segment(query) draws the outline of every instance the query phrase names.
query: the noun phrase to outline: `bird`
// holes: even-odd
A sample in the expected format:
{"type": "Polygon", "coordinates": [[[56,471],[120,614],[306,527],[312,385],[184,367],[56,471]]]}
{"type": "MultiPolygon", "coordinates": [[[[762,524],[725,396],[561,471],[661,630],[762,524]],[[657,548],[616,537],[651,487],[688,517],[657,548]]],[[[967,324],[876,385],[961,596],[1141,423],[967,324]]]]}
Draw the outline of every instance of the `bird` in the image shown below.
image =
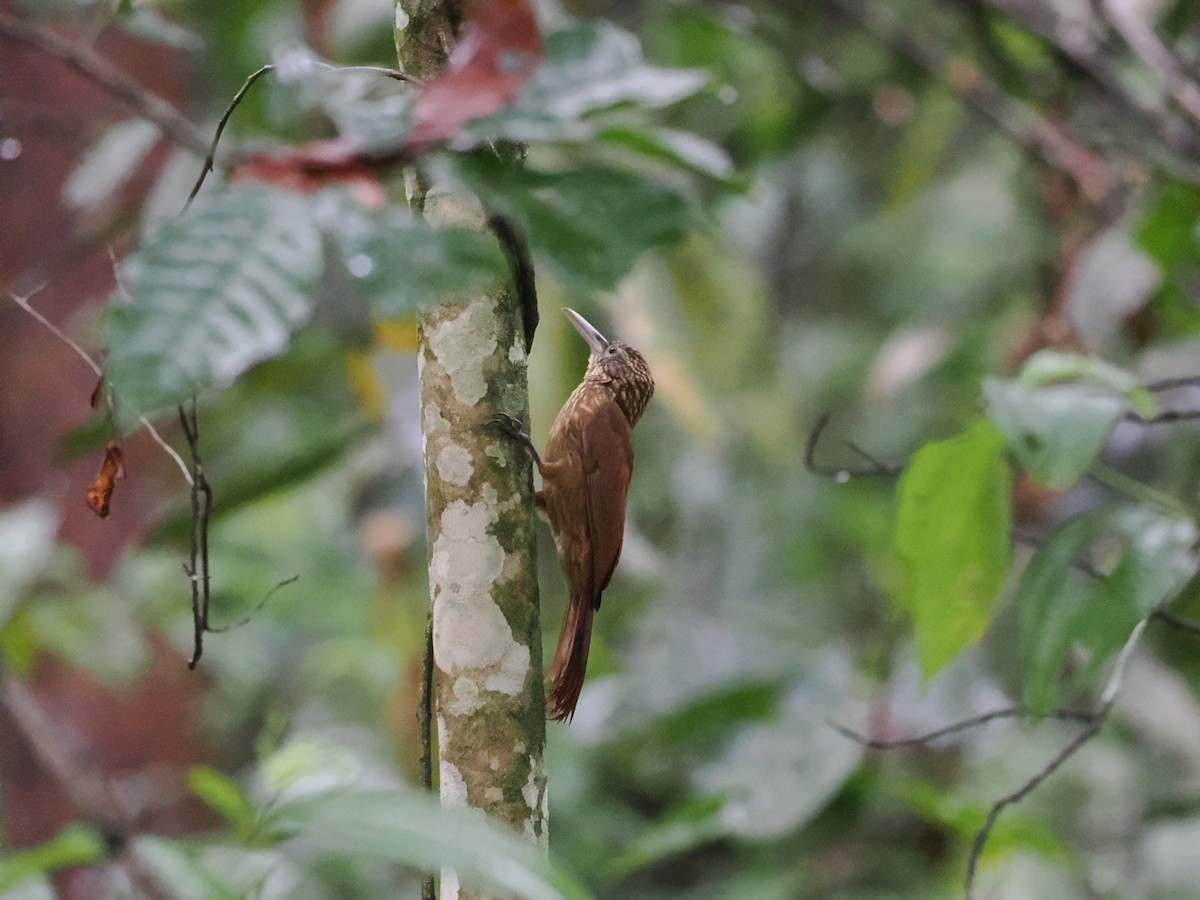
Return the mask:
{"type": "Polygon", "coordinates": [[[535,503],[548,519],[568,588],[568,604],[552,662],[548,671],[547,716],[554,721],[572,719],[586,672],[594,616],[617,565],[622,550],[626,504],[634,463],[632,430],[642,416],[654,392],[654,380],[643,354],[622,341],[610,341],[574,309],[563,311],[591,350],[585,375],[556,416],[541,457],[514,417],[501,414],[492,418],[526,445],[541,475],[542,487],[535,495],[535,503]]]}

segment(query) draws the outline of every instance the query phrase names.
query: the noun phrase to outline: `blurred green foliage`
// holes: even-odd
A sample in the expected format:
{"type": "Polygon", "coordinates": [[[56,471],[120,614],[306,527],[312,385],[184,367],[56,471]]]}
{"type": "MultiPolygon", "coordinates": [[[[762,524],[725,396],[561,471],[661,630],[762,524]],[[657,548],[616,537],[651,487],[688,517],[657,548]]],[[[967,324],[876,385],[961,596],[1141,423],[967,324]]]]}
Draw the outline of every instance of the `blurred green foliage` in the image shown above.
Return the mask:
{"type": "MultiPolygon", "coordinates": [[[[1054,721],[1002,721],[903,751],[873,753],[831,728],[835,721],[880,737],[905,737],[1018,703],[1040,717],[1063,705],[1094,709],[1111,686],[1124,691],[1102,734],[997,824],[981,862],[984,890],[1003,897],[1186,897],[1195,888],[1200,716],[1194,638],[1149,620],[1122,685],[1112,685],[1113,659],[1160,604],[1196,617],[1200,431],[1186,422],[1144,426],[1133,419],[1200,405],[1197,385],[1147,394],[1138,384],[1200,373],[1199,195],[1185,165],[1033,31],[990,5],[887,3],[911,34],[928,36],[1132,176],[1106,209],[1092,208],[961,101],[953,88],[847,18],[844,3],[620,4],[607,11],[642,39],[608,24],[569,24],[547,41],[548,64],[514,106],[467,127],[464,152],[432,164],[522,224],[538,266],[543,316],[530,368],[536,443],[584,366],[585,352],[556,311],[567,302],[647,353],[659,390],[638,435],[625,556],[598,620],[589,678],[574,724],[550,730],[551,868],[486,827],[447,816],[405,788],[417,750],[408,723],[426,599],[411,310],[431,296],[488,282],[502,264],[478,234],[430,231],[394,204],[372,212],[345,191],[302,196],[256,187],[210,185],[186,217],[158,222],[189,185],[165,171],[144,240],[123,266],[140,311],[111,302],[112,378],[132,408],[162,408],[200,387],[205,458],[217,495],[212,535],[216,619],[236,623],[280,580],[299,574],[240,629],[210,637],[203,667],[213,686],[203,725],[231,749],[229,770],[193,769],[190,788],[222,817],[220,830],[181,840],[139,835],[132,851],[156,884],[175,896],[379,896],[416,888],[409,866],[448,864],[521,895],[602,897],[917,898],[959,895],[970,845],[991,804],[1046,766],[1080,727],[1054,721]],[[1093,336],[1095,356],[1041,350],[1050,326],[1093,336]],[[500,165],[485,144],[494,137],[529,142],[526,170],[500,165]],[[812,453],[820,474],[804,466],[811,430],[826,411],[833,422],[812,453]],[[877,460],[910,464],[900,479],[857,472],[877,460]]],[[[123,557],[109,583],[90,584],[70,551],[54,543],[54,514],[37,501],[0,512],[0,646],[6,667],[21,674],[38,651],[58,654],[119,685],[142,672],[141,629],[157,629],[186,652],[192,626],[179,566],[187,507],[182,492],[166,499],[154,539],[123,557]]],[[[251,70],[294,51],[304,30],[296,3],[119,4],[120,23],[160,21],[197,56],[198,106],[215,116],[251,70]]],[[[341,133],[381,142],[404,111],[393,88],[319,67],[304,53],[295,75],[266,82],[233,117],[228,141],[341,133]]],[[[329,56],[338,63],[391,64],[388,5],[333,2],[329,56]]],[[[70,829],[46,846],[7,855],[0,882],[98,857],[94,834],[70,829]]],[[[547,534],[538,550],[547,632],[558,628],[562,578],[547,534]]],[[[92,155],[93,191],[77,182],[74,197],[102,204],[121,175],[92,155]]],[[[99,4],[62,4],[56,15],[97,15],[99,4]]]]}

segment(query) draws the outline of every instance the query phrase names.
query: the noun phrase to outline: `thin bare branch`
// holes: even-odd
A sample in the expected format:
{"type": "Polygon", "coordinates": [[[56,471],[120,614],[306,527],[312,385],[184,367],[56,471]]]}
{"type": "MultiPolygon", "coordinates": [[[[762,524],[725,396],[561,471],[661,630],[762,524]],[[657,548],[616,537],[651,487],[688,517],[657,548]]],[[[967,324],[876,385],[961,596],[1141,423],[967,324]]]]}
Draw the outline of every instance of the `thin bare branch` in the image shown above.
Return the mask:
{"type": "MultiPolygon", "coordinates": [[[[1184,409],[1182,410],[1168,410],[1152,416],[1143,416],[1133,411],[1126,413],[1125,420],[1144,425],[1153,425],[1200,419],[1200,409],[1184,409]]],[[[1200,387],[1200,375],[1191,375],[1164,379],[1144,385],[1143,389],[1152,393],[1163,393],[1189,387],[1200,387]]]]}
{"type": "Polygon", "coordinates": [[[1089,202],[1098,205],[1111,196],[1118,185],[1116,177],[1105,162],[1055,124],[1024,103],[1008,95],[967,59],[953,55],[924,31],[919,32],[905,28],[891,9],[873,0],[822,0],[826,4],[871,34],[892,52],[909,60],[943,82],[969,106],[995,126],[1019,147],[1044,164],[1062,172],[1070,178],[1089,202]]]}
{"type": "Polygon", "coordinates": [[[39,702],[27,685],[11,674],[4,674],[0,700],[41,764],[58,782],[77,809],[83,814],[114,827],[127,826],[129,818],[116,797],[111,781],[72,748],[78,743],[64,736],[61,726],[39,702]]]}
{"type": "Polygon", "coordinates": [[[1019,802],[1031,793],[1063,764],[1100,732],[1112,705],[1100,709],[1088,725],[1078,735],[1065,745],[1049,763],[1016,790],[1000,799],[993,804],[974,839],[968,861],[965,889],[968,900],[973,896],[975,877],[982,852],[999,816],[1006,808],[1019,802]]]}
{"type": "Polygon", "coordinates": [[[171,104],[148,90],[89,47],[73,43],[41,25],[23,21],[0,11],[0,34],[39,50],[60,60],[128,105],[139,115],[154,124],[164,136],[180,146],[200,156],[204,155],[207,143],[197,127],[171,104]]]}
{"type": "Polygon", "coordinates": [[[1167,424],[1200,419],[1200,410],[1168,410],[1151,417],[1144,417],[1134,412],[1127,413],[1124,419],[1143,425],[1150,425],[1167,424]]]}
{"type": "Polygon", "coordinates": [[[868,467],[826,466],[817,462],[816,453],[818,445],[832,417],[832,413],[823,413],[814,426],[807,437],[804,460],[805,469],[812,473],[843,484],[854,478],[874,476],[895,477],[903,471],[904,465],[885,464],[853,442],[846,442],[846,446],[869,463],[868,467]]]}
{"type": "Polygon", "coordinates": [[[1144,8],[1127,0],[1100,0],[1098,6],[1105,19],[1142,62],[1161,79],[1166,92],[1180,110],[1195,123],[1200,124],[1200,86],[1189,75],[1186,66],[1152,29],[1144,18],[1144,8]]]}
{"type": "Polygon", "coordinates": [[[1200,622],[1184,618],[1176,614],[1163,609],[1159,609],[1154,612],[1154,617],[1178,629],[1196,636],[1200,636],[1200,622]]]}
{"type": "MultiPolygon", "coordinates": [[[[420,688],[417,713],[420,748],[420,773],[421,783],[426,791],[433,793],[433,746],[432,737],[434,705],[433,664],[433,616],[431,607],[427,619],[422,655],[420,688]]],[[[432,871],[422,874],[421,900],[436,900],[436,878],[432,871]]]]}
{"type": "Polygon", "coordinates": [[[213,494],[205,476],[199,448],[199,429],[196,402],[193,397],[189,410],[180,405],[178,412],[181,427],[187,441],[191,458],[192,485],[190,494],[191,506],[191,540],[189,561],[182,566],[190,582],[194,631],[194,653],[188,664],[189,669],[195,669],[203,653],[203,635],[209,628],[209,615],[211,592],[208,546],[208,533],[213,494]]]}
{"type": "MultiPolygon", "coordinates": [[[[219,121],[211,143],[208,148],[201,171],[182,209],[187,210],[199,192],[208,174],[214,171],[215,159],[220,140],[231,116],[244,99],[249,90],[257,81],[277,68],[275,64],[266,64],[250,75],[235,94],[219,121]]],[[[335,71],[361,71],[379,74],[391,79],[415,85],[421,84],[418,80],[398,70],[377,66],[358,65],[354,66],[338,66],[320,61],[313,61],[317,66],[335,71]]]]}
{"type": "MultiPolygon", "coordinates": [[[[79,356],[99,378],[104,379],[103,369],[81,346],[31,305],[30,301],[33,296],[45,287],[44,283],[23,294],[17,294],[11,291],[5,293],[23,310],[30,315],[79,356]]],[[[138,421],[147,431],[156,444],[174,461],[188,484],[192,485],[192,476],[187,465],[179,454],[162,436],[151,422],[144,415],[138,415],[138,421]]]]}
{"type": "Polygon", "coordinates": [[[1163,379],[1143,385],[1143,389],[1149,392],[1155,393],[1173,390],[1184,387],[1200,387],[1200,375],[1192,375],[1163,379]]]}
{"type": "Polygon", "coordinates": [[[218,146],[224,130],[232,114],[240,104],[252,86],[261,78],[276,68],[272,63],[263,66],[249,76],[234,96],[218,123],[214,136],[204,156],[204,163],[200,173],[183,207],[183,211],[187,210],[199,192],[208,174],[214,170],[215,158],[218,146]]]}
{"type": "Polygon", "coordinates": [[[205,630],[210,633],[224,633],[235,630],[250,623],[265,606],[272,596],[282,588],[297,581],[300,577],[296,575],[280,581],[268,590],[258,602],[252,610],[241,618],[235,621],[222,626],[214,626],[206,624],[205,630]]]}
{"type": "Polygon", "coordinates": [[[149,768],[118,775],[107,772],[98,766],[92,754],[81,752],[77,737],[43,705],[28,686],[12,674],[0,673],[0,700],[15,728],[24,739],[39,764],[59,785],[79,815],[100,826],[112,841],[112,858],[121,865],[138,889],[137,895],[155,899],[161,895],[156,883],[143,868],[135,854],[120,853],[121,846],[138,831],[138,825],[147,815],[167,809],[187,795],[182,779],[169,772],[149,768]]]}
{"type": "MultiPolygon", "coordinates": [[[[997,720],[1029,717],[1029,711],[1021,707],[1009,707],[968,718],[916,736],[898,739],[884,739],[870,738],[834,721],[828,721],[829,725],[842,735],[868,749],[884,751],[924,745],[949,736],[973,729],[997,720]]],[[[1060,709],[1047,714],[1046,718],[1063,721],[1090,722],[1096,715],[1092,712],[1069,709],[1060,709]]]]}
{"type": "Polygon", "coordinates": [[[1147,617],[1140,620],[1131,632],[1117,656],[1106,684],[1101,694],[1101,704],[1086,727],[1060,750],[1054,758],[1016,790],[997,801],[992,806],[974,840],[969,858],[965,885],[967,900],[972,897],[977,866],[987,840],[999,816],[1004,809],[1020,801],[1031,793],[1063,764],[1098,734],[1112,709],[1124,680],[1128,663],[1149,621],[1147,617]]]}
{"type": "Polygon", "coordinates": [[[990,5],[1030,32],[1048,43],[1055,53],[1081,73],[1115,105],[1127,111],[1143,126],[1157,135],[1163,143],[1177,153],[1188,154],[1194,153],[1198,131],[1195,123],[1182,119],[1170,120],[1167,111],[1147,104],[1128,88],[1114,66],[1111,53],[1106,53],[1103,44],[1078,21],[1070,21],[1059,15],[1053,6],[1033,0],[988,0],[990,5]],[[1174,126],[1185,122],[1187,126],[1187,133],[1174,126]]]}

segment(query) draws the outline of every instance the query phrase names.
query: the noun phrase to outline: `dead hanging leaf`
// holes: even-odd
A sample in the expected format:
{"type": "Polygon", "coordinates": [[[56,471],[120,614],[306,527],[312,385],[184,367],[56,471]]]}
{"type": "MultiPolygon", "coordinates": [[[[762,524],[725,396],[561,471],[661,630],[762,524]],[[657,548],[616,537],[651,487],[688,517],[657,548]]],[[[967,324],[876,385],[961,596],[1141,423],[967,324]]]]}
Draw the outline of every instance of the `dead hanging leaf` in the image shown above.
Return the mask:
{"type": "Polygon", "coordinates": [[[531,0],[490,0],[476,4],[463,26],[462,35],[441,73],[423,86],[413,105],[411,129],[405,139],[392,148],[370,151],[343,137],[322,139],[298,145],[270,149],[242,157],[230,175],[230,180],[252,180],[309,193],[331,183],[348,183],[371,206],[382,204],[387,195],[380,182],[380,173],[402,164],[411,164],[432,145],[452,140],[467,122],[494,113],[511,103],[542,61],[543,48],[531,0]]]}
{"type": "Polygon", "coordinates": [[[379,170],[402,160],[400,153],[372,156],[344,138],[329,138],[287,147],[268,149],[242,157],[229,176],[230,181],[249,180],[307,193],[313,192],[331,184],[347,185],[366,206],[376,208],[386,203],[387,195],[379,179],[379,170]]]}
{"type": "Polygon", "coordinates": [[[464,26],[462,37],[453,50],[443,71],[424,88],[413,109],[413,126],[406,140],[410,146],[418,147],[452,138],[466,122],[495,112],[511,102],[541,62],[542,48],[535,15],[530,0],[490,0],[476,5],[464,26]]]}
{"type": "Polygon", "coordinates": [[[107,518],[110,512],[110,504],[116,481],[124,476],[122,444],[114,439],[106,443],[103,463],[86,492],[86,503],[100,518],[107,518]]]}

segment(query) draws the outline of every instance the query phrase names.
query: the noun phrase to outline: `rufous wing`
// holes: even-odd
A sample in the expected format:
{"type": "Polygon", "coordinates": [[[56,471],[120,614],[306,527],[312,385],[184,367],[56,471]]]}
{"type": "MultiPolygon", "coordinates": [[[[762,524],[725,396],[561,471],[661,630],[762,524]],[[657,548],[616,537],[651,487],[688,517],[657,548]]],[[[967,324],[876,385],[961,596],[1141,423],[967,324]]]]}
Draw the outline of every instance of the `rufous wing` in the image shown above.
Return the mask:
{"type": "Polygon", "coordinates": [[[607,401],[589,420],[583,430],[585,492],[590,543],[592,550],[592,601],[595,608],[599,608],[602,591],[607,587],[620,557],[623,541],[626,500],[633,469],[634,457],[631,429],[625,416],[615,401],[607,401]]]}

